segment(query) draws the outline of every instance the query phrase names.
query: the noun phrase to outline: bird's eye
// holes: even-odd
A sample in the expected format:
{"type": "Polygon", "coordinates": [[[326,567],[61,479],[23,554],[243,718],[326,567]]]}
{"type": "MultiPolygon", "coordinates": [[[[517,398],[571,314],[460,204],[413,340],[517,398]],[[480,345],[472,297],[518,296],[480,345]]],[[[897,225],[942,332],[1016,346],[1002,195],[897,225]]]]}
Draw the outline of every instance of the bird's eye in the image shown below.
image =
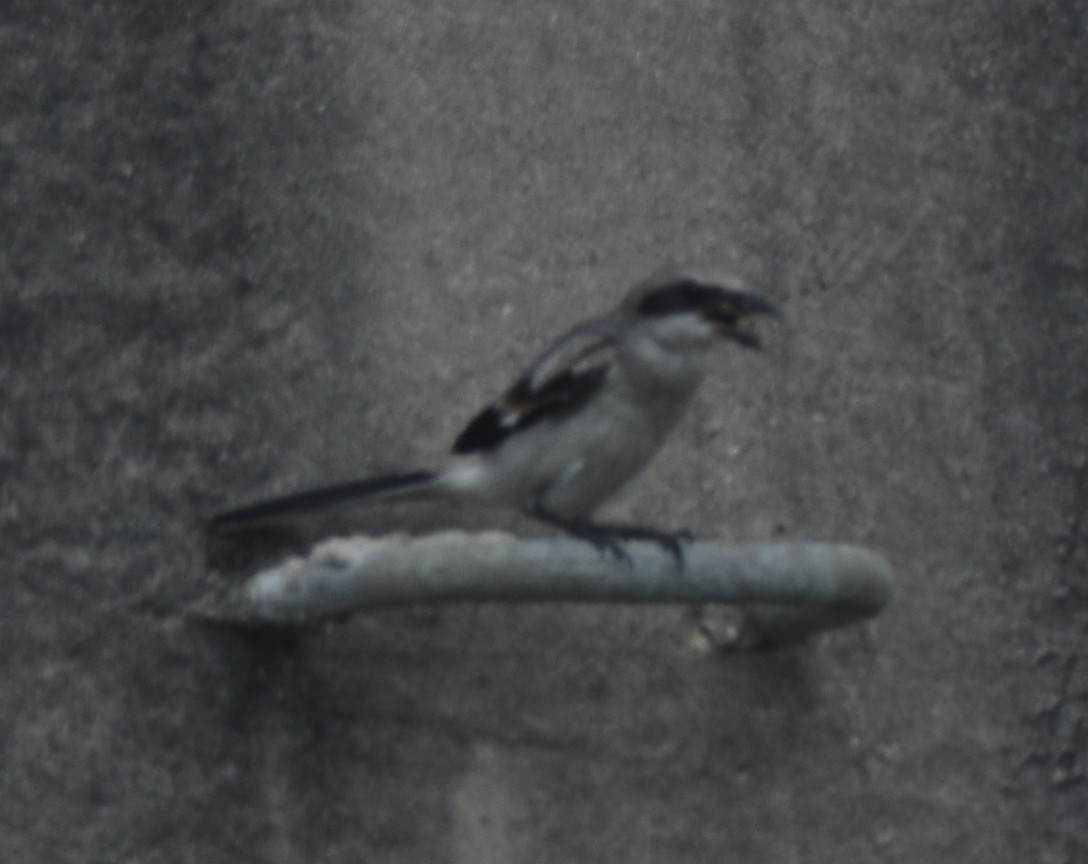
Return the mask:
{"type": "Polygon", "coordinates": [[[663,317],[669,315],[705,310],[717,297],[717,289],[702,285],[689,279],[680,279],[648,293],[642,298],[637,307],[637,312],[642,315],[653,317],[663,317]]]}

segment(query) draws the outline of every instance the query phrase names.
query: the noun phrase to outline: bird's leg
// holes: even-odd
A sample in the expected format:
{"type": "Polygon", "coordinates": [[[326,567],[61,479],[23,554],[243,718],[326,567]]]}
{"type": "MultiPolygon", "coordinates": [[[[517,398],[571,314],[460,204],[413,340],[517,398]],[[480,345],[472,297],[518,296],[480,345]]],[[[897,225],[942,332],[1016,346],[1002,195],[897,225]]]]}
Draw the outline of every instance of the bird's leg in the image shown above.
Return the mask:
{"type": "Polygon", "coordinates": [[[588,520],[567,519],[552,513],[544,508],[537,506],[528,511],[529,515],[582,540],[589,542],[601,552],[606,552],[629,566],[633,566],[630,557],[617,540],[614,532],[588,520]]]}
{"type": "Polygon", "coordinates": [[[671,532],[639,526],[621,525],[602,523],[591,523],[595,528],[615,537],[633,540],[642,540],[654,543],[660,546],[672,556],[681,570],[684,566],[684,554],[682,544],[691,542],[693,538],[690,532],[686,530],[671,532]]]}
{"type": "Polygon", "coordinates": [[[676,561],[678,568],[683,569],[684,559],[682,543],[692,540],[690,533],[685,531],[675,533],[637,526],[618,525],[577,519],[566,519],[538,506],[529,511],[532,516],[573,536],[591,543],[599,550],[610,554],[632,567],[630,558],[618,540],[642,540],[655,543],[665,549],[676,561]]]}

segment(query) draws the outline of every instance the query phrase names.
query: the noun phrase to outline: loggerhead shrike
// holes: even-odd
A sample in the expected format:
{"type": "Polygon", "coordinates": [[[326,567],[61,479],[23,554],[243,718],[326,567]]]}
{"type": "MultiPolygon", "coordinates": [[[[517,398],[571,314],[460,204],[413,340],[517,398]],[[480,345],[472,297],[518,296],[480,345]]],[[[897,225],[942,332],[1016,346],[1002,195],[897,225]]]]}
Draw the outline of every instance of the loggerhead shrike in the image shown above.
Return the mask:
{"type": "Polygon", "coordinates": [[[538,357],[499,400],[480,411],[455,440],[451,455],[440,468],[371,478],[266,501],[215,515],[208,525],[213,534],[228,535],[255,529],[287,527],[298,520],[361,504],[420,498],[482,502],[515,508],[626,560],[619,539],[648,539],[663,545],[682,563],[679,535],[641,527],[610,525],[590,520],[590,515],[641,470],[656,453],[681,416],[702,379],[708,348],[721,337],[753,349],[760,345],[753,328],[755,316],[778,314],[769,302],[745,290],[735,277],[717,285],[685,273],[658,274],[635,287],[615,311],[581,322],[538,357]]]}

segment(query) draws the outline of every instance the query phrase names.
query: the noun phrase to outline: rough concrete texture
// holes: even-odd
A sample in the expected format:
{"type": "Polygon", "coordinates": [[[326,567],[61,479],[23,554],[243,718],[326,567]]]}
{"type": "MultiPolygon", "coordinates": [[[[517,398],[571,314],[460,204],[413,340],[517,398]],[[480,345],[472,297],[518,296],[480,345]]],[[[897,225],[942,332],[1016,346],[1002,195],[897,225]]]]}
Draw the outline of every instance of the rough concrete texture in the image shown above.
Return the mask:
{"type": "MultiPolygon", "coordinates": [[[[1083,514],[1088,493],[1088,12],[1077,2],[567,2],[295,0],[175,4],[7,0],[0,20],[0,524],[5,552],[0,594],[0,860],[14,862],[1046,862],[1088,861],[1088,532],[1083,514]],[[502,605],[384,613],[297,635],[246,635],[192,622],[183,611],[224,578],[205,569],[199,520],[221,505],[431,459],[514,368],[574,319],[605,307],[666,259],[719,261],[740,271],[787,312],[762,354],[727,352],[673,443],[610,514],[735,539],[806,538],[866,543],[895,563],[898,595],[880,621],[777,654],[724,656],[695,650],[687,609],[502,605]]],[[[491,519],[468,511],[434,519],[475,528],[491,519]]]]}

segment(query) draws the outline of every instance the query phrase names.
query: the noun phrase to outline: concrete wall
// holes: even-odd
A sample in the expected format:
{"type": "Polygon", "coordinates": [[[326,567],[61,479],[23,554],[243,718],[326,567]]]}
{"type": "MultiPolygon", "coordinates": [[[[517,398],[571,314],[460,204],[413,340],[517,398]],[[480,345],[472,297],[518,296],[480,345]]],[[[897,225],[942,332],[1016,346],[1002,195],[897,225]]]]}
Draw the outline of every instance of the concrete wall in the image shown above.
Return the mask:
{"type": "MultiPolygon", "coordinates": [[[[1088,469],[1088,133],[1088,24],[1083,3],[983,2],[459,3],[267,0],[154,4],[15,0],[0,15],[0,527],[5,556],[0,594],[0,860],[15,862],[1009,862],[1088,859],[1088,657],[1085,650],[1088,469]],[[879,622],[779,654],[718,656],[693,646],[688,609],[488,606],[390,612],[292,636],[242,634],[193,622],[183,612],[224,578],[205,569],[199,522],[220,505],[433,459],[515,368],[573,320],[611,305],[632,282],[667,259],[719,261],[745,274],[787,313],[760,355],[727,352],[671,446],[611,515],[733,539],[810,538],[861,542],[885,553],[897,568],[897,598],[879,622]]],[[[426,517],[478,528],[492,517],[464,512],[426,517]]]]}

